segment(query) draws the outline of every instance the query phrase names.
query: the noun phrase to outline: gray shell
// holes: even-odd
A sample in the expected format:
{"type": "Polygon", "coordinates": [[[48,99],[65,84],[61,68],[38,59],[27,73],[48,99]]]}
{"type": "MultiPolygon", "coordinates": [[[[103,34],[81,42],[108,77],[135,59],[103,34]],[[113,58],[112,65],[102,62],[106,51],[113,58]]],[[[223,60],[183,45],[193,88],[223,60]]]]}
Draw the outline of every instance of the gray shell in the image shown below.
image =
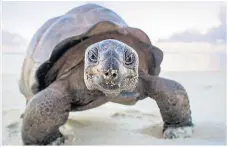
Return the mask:
{"type": "MultiPolygon", "coordinates": [[[[103,33],[109,31],[116,30],[122,28],[129,28],[122,18],[121,18],[114,12],[106,8],[99,6],[95,4],[89,4],[74,8],[64,15],[50,19],[39,29],[33,37],[29,45],[26,56],[24,60],[20,82],[20,91],[24,94],[26,98],[30,97],[34,95],[32,88],[38,84],[36,73],[37,69],[50,58],[57,45],[61,44],[64,40],[74,37],[74,39],[80,39],[86,36],[91,36],[95,34],[103,33]]],[[[132,30],[132,32],[135,33],[143,34],[144,38],[143,42],[151,43],[149,39],[146,34],[138,31],[138,29],[132,30]]]]}

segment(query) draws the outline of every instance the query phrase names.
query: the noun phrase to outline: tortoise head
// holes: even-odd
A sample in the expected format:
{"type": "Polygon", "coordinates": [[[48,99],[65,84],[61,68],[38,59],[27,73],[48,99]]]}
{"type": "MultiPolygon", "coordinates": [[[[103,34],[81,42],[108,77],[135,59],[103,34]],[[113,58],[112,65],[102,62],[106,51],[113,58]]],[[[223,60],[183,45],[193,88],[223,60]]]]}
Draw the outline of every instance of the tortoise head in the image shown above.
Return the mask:
{"type": "Polygon", "coordinates": [[[124,43],[113,39],[108,39],[96,43],[91,45],[86,49],[85,54],[84,76],[84,80],[86,85],[89,90],[98,90],[102,91],[105,95],[110,97],[114,97],[118,95],[123,91],[130,92],[134,90],[137,84],[138,80],[138,69],[139,61],[137,52],[132,48],[124,43]]]}

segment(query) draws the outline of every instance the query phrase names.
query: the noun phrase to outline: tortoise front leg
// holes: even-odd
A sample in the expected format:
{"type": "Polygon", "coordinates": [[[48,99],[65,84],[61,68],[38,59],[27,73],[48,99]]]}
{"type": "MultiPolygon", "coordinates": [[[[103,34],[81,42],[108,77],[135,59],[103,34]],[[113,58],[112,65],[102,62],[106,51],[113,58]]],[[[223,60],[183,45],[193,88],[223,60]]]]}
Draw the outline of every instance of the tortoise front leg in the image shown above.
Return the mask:
{"type": "Polygon", "coordinates": [[[31,99],[27,105],[24,115],[22,129],[22,139],[24,144],[27,145],[45,145],[50,144],[54,141],[58,140],[59,142],[56,144],[61,144],[64,142],[64,138],[62,134],[60,133],[59,128],[62,125],[67,121],[70,109],[71,98],[68,93],[67,90],[67,83],[63,81],[59,81],[54,83],[47,88],[38,93],[31,99]]]}
{"type": "Polygon", "coordinates": [[[140,73],[140,77],[139,77],[142,81],[144,89],[144,95],[153,98],[156,102],[157,103],[161,113],[163,121],[164,121],[163,134],[164,137],[169,139],[174,138],[182,138],[189,137],[192,135],[193,129],[193,125],[191,116],[191,112],[189,103],[189,99],[186,91],[183,87],[182,85],[175,81],[167,79],[149,75],[144,73],[140,73]]]}

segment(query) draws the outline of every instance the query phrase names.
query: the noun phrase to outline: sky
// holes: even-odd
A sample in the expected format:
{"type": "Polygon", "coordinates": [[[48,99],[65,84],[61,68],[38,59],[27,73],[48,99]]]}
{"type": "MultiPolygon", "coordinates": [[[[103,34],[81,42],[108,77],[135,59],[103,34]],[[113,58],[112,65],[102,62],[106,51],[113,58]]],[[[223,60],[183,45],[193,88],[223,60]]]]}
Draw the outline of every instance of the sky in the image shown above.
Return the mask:
{"type": "MultiPolygon", "coordinates": [[[[167,69],[180,69],[186,67],[186,63],[193,68],[192,69],[196,68],[194,63],[191,63],[193,59],[200,59],[202,64],[200,68],[204,67],[211,68],[209,65],[212,63],[219,62],[214,66],[220,66],[220,64],[224,65],[224,63],[219,63],[225,61],[226,39],[226,4],[223,2],[179,2],[101,2],[93,2],[91,2],[106,7],[114,11],[122,17],[126,21],[129,26],[142,29],[150,38],[153,44],[161,48],[166,54],[163,65],[167,69]],[[181,64],[179,63],[188,57],[189,61],[181,64]],[[170,61],[177,63],[177,68],[173,67],[170,61]]],[[[27,46],[33,35],[42,24],[49,19],[56,16],[62,15],[71,9],[89,2],[59,2],[3,2],[2,7],[2,35],[3,51],[7,51],[11,50],[16,52],[25,51],[27,46]]]]}
{"type": "MultiPolygon", "coordinates": [[[[170,36],[176,32],[184,31],[187,29],[194,29],[198,31],[203,33],[207,32],[210,28],[214,27],[219,26],[221,22],[219,16],[221,6],[226,5],[221,2],[93,2],[111,9],[118,13],[130,26],[141,28],[143,30],[148,33],[152,40],[156,40],[160,38],[166,38],[170,36]]],[[[3,29],[12,33],[16,33],[20,35],[27,40],[30,40],[32,36],[39,27],[47,20],[53,17],[64,14],[72,8],[89,2],[3,2],[2,9],[3,7],[3,19],[2,23],[3,29]]]]}
{"type": "Polygon", "coordinates": [[[220,23],[218,26],[214,26],[208,29],[207,32],[202,33],[199,31],[193,28],[185,30],[186,31],[179,32],[172,34],[169,38],[165,39],[160,39],[160,41],[169,41],[176,42],[174,41],[191,42],[202,42],[219,43],[226,43],[227,37],[226,28],[227,24],[226,15],[226,8],[223,4],[222,6],[221,4],[218,16],[220,23]]]}

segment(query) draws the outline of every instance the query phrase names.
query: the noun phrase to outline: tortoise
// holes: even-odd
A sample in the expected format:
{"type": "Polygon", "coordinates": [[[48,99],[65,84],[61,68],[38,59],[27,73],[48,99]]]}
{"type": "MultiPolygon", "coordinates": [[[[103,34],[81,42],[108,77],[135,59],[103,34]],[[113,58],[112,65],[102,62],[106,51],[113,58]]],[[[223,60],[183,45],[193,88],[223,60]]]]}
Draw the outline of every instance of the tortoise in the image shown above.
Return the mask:
{"type": "Polygon", "coordinates": [[[94,4],[87,4],[75,8],[63,15],[51,19],[42,25],[35,34],[28,47],[27,53],[23,63],[19,87],[21,92],[26,97],[26,108],[23,116],[22,131],[22,136],[23,144],[28,145],[33,144],[46,145],[55,143],[60,144],[64,144],[64,137],[59,130],[59,127],[67,121],[70,112],[76,112],[94,108],[106,103],[111,102],[127,105],[133,105],[138,101],[149,97],[154,99],[158,105],[164,122],[163,129],[163,137],[168,139],[183,137],[191,137],[193,129],[189,99],[185,88],[179,83],[172,80],[159,77],[161,63],[163,59],[163,52],[152,44],[147,34],[140,29],[131,27],[117,14],[110,9],[94,4]]]}

